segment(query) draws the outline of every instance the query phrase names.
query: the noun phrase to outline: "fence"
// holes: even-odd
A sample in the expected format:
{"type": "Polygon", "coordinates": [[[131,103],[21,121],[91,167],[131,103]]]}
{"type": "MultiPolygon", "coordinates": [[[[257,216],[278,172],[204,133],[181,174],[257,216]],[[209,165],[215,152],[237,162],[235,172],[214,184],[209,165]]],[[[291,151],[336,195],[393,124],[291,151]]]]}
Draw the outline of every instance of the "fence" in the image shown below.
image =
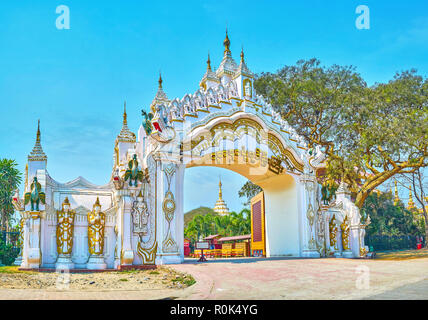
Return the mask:
{"type": "Polygon", "coordinates": [[[373,236],[366,235],[365,240],[365,244],[370,247],[373,247],[373,251],[393,250],[408,249],[416,249],[418,241],[417,236],[410,235],[408,236],[383,236],[371,235],[373,236]]]}

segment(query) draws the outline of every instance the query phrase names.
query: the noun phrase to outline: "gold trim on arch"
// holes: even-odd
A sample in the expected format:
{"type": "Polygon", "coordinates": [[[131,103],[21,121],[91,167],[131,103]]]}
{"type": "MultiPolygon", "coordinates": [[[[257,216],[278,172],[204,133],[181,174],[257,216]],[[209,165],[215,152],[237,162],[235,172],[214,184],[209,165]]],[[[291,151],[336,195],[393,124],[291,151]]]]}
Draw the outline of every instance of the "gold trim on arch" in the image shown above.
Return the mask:
{"type": "MultiPolygon", "coordinates": [[[[278,154],[274,155],[282,160],[291,162],[293,167],[300,172],[303,172],[304,165],[299,161],[289,149],[285,148],[279,139],[273,133],[268,133],[268,146],[275,154],[274,150],[278,154]]],[[[254,120],[249,118],[240,118],[231,123],[227,122],[221,122],[215,125],[209,130],[211,139],[208,143],[212,144],[215,139],[216,130],[220,129],[225,130],[229,129],[235,132],[237,128],[243,125],[248,126],[244,129],[244,133],[248,133],[248,127],[255,128],[256,130],[260,131],[264,130],[261,124],[254,120]]],[[[202,142],[205,140],[205,136],[204,132],[202,132],[192,140],[190,144],[185,142],[183,146],[183,151],[191,151],[202,142]]],[[[242,133],[242,129],[240,133],[242,133]]]]}

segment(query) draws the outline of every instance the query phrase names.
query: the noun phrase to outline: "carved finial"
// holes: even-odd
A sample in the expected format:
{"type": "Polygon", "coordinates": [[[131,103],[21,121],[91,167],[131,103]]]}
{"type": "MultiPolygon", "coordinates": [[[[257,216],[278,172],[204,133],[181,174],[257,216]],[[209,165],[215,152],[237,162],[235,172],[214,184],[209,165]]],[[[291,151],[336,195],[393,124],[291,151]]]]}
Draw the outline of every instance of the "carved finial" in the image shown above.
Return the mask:
{"type": "Polygon", "coordinates": [[[159,84],[159,88],[162,88],[162,83],[163,81],[161,76],[161,72],[159,72],[159,78],[158,82],[159,84]]]}
{"type": "Polygon", "coordinates": [[[227,54],[225,53],[230,53],[230,41],[228,37],[227,27],[226,30],[226,36],[224,42],[223,40],[223,44],[225,48],[225,49],[224,53],[227,54]]]}
{"type": "Polygon", "coordinates": [[[211,64],[209,52],[208,53],[207,68],[208,71],[212,71],[211,66],[211,64]]]}
{"type": "Polygon", "coordinates": [[[124,102],[124,108],[123,119],[123,123],[124,125],[127,124],[127,120],[126,105],[126,99],[124,102]]]}
{"type": "Polygon", "coordinates": [[[96,202],[95,201],[94,207],[97,206],[101,207],[100,200],[99,202],[99,197],[97,197],[96,202]]]}
{"type": "Polygon", "coordinates": [[[70,203],[68,198],[67,196],[64,200],[63,204],[65,204],[69,205],[70,203]]]}
{"type": "Polygon", "coordinates": [[[221,180],[221,176],[219,176],[219,199],[222,199],[222,188],[221,190],[222,185],[221,180]]]}
{"type": "Polygon", "coordinates": [[[244,52],[243,47],[242,45],[241,53],[240,58],[241,56],[241,62],[244,62],[244,52]]]}
{"type": "Polygon", "coordinates": [[[38,121],[38,127],[37,131],[36,142],[40,142],[41,133],[40,132],[40,118],[38,121]]]}

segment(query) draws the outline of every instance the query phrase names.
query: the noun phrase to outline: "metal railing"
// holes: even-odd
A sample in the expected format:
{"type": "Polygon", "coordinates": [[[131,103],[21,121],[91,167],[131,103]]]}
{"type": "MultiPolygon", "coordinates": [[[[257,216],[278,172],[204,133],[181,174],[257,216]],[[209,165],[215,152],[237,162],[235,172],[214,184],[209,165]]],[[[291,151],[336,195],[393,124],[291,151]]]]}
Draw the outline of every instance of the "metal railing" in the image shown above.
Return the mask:
{"type": "Polygon", "coordinates": [[[366,235],[365,240],[365,244],[370,247],[373,247],[373,251],[395,250],[406,249],[416,249],[418,241],[417,236],[412,235],[404,236],[390,236],[366,235]]]}

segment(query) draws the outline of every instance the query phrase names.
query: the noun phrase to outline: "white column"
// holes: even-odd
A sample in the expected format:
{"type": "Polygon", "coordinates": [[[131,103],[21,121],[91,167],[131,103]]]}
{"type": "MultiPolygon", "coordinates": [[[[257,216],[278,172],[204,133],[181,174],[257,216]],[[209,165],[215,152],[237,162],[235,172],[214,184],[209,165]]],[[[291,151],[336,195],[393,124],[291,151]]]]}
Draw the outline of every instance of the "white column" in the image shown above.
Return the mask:
{"type": "Polygon", "coordinates": [[[132,199],[129,193],[129,190],[123,190],[128,192],[122,196],[121,203],[121,224],[122,246],[120,254],[121,256],[121,265],[132,265],[134,258],[134,253],[132,247],[132,234],[131,230],[132,224],[131,217],[132,203],[132,199]]]}
{"type": "Polygon", "coordinates": [[[170,264],[183,262],[183,221],[183,195],[182,191],[183,187],[184,169],[183,165],[177,165],[178,161],[170,156],[158,159],[157,172],[157,188],[156,193],[157,197],[157,206],[158,250],[156,260],[156,264],[170,264]]]}

